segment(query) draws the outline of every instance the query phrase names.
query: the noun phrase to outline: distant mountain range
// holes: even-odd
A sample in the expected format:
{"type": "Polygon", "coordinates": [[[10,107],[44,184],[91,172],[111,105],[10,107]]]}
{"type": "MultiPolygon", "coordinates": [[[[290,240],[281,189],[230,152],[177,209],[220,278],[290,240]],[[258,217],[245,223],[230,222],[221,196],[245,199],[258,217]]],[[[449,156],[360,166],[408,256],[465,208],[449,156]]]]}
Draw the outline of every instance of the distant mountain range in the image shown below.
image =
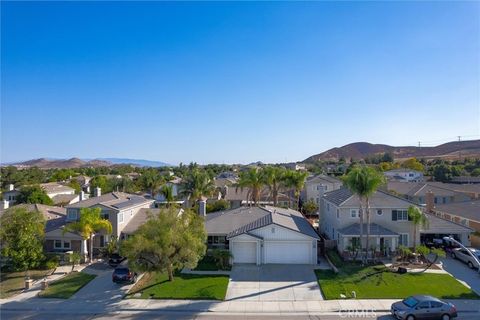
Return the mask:
{"type": "Polygon", "coordinates": [[[98,167],[120,165],[130,165],[142,167],[156,167],[169,166],[169,164],[163,162],[138,159],[116,158],[81,159],[80,158],[62,159],[39,158],[22,162],[3,164],[1,165],[11,165],[19,167],[36,167],[44,169],[59,168],[71,168],[94,167],[98,167]]]}
{"type": "Polygon", "coordinates": [[[373,144],[365,142],[358,142],[345,145],[345,146],[333,148],[324,152],[311,156],[302,162],[310,163],[318,161],[336,161],[343,157],[347,160],[351,158],[358,160],[378,154],[382,154],[387,152],[392,154],[396,160],[410,158],[412,157],[429,159],[440,158],[447,160],[451,160],[468,157],[473,158],[480,158],[480,140],[471,140],[467,141],[458,141],[450,142],[433,147],[398,146],[393,146],[381,144],[373,144]]]}

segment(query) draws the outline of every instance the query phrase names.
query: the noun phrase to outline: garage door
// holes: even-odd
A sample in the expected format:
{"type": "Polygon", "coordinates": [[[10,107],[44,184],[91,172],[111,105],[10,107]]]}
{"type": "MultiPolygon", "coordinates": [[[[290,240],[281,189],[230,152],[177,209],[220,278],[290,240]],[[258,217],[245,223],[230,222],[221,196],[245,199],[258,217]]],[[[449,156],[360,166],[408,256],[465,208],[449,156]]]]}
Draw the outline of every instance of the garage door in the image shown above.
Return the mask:
{"type": "Polygon", "coordinates": [[[265,263],[275,263],[298,264],[312,264],[311,253],[311,242],[265,242],[265,263]]]}
{"type": "Polygon", "coordinates": [[[233,242],[233,249],[232,251],[234,263],[256,263],[256,242],[233,242]]]}

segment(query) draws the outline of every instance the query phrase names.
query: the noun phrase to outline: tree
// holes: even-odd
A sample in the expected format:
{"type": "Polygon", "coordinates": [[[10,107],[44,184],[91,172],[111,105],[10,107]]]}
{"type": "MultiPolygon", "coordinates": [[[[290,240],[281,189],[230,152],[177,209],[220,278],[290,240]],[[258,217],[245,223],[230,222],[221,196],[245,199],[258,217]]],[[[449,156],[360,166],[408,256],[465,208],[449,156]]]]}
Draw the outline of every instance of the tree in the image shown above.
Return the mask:
{"type": "Polygon", "coordinates": [[[72,252],[69,257],[69,261],[72,265],[72,271],[74,271],[74,267],[80,263],[81,259],[81,254],[78,252],[72,252]]]}
{"type": "Polygon", "coordinates": [[[163,181],[162,177],[157,171],[153,169],[149,169],[149,170],[143,173],[140,179],[142,185],[144,190],[150,192],[151,196],[153,197],[160,186],[162,185],[163,181]]]}
{"type": "Polygon", "coordinates": [[[135,270],[147,272],[157,271],[160,272],[167,272],[169,281],[174,281],[174,271],[185,267],[194,269],[201,258],[205,255],[206,249],[205,243],[207,238],[203,218],[190,210],[186,210],[179,213],[179,210],[175,208],[168,208],[155,215],[150,213],[146,222],[130,237],[122,242],[121,247],[121,254],[127,258],[131,267],[135,270]]]}
{"type": "Polygon", "coordinates": [[[39,266],[44,259],[43,250],[43,246],[45,222],[43,215],[35,210],[31,212],[24,208],[20,207],[12,207],[4,212],[0,217],[0,244],[2,256],[9,258],[12,264],[12,268],[17,271],[25,271],[39,266]]]}
{"type": "Polygon", "coordinates": [[[303,205],[302,209],[305,214],[310,215],[315,213],[318,211],[319,207],[313,200],[309,200],[304,204],[303,205]]]}
{"type": "Polygon", "coordinates": [[[285,170],[280,167],[268,166],[263,169],[261,173],[263,182],[268,188],[273,201],[273,205],[277,207],[278,199],[278,195],[280,186],[284,178],[285,170]]]}
{"type": "Polygon", "coordinates": [[[219,211],[227,210],[230,208],[230,204],[227,200],[221,199],[211,203],[207,203],[206,209],[206,213],[209,213],[219,211]]]}
{"type": "Polygon", "coordinates": [[[370,225],[370,198],[376,191],[380,185],[384,183],[385,180],[383,175],[372,167],[362,166],[354,166],[350,171],[343,179],[345,185],[349,188],[352,193],[358,196],[360,204],[359,212],[360,224],[360,242],[363,247],[363,231],[364,217],[363,206],[365,209],[365,214],[367,231],[366,238],[366,244],[365,248],[367,251],[369,247],[370,225]]]}
{"type": "Polygon", "coordinates": [[[107,257],[111,257],[113,254],[118,253],[119,248],[118,237],[116,236],[112,236],[110,240],[106,245],[104,249],[104,253],[107,257]]]}
{"type": "Polygon", "coordinates": [[[20,193],[17,199],[18,203],[25,203],[38,204],[53,205],[53,201],[39,185],[34,185],[32,186],[25,186],[20,189],[20,193]]]}
{"type": "Polygon", "coordinates": [[[160,195],[161,193],[167,202],[167,205],[170,206],[173,202],[174,201],[173,188],[171,185],[166,185],[168,184],[164,185],[160,188],[160,195]]]}
{"type": "Polygon", "coordinates": [[[424,166],[415,158],[411,158],[403,162],[401,166],[404,168],[408,168],[414,170],[416,170],[422,172],[424,171],[424,166]]]}
{"type": "Polygon", "coordinates": [[[295,198],[297,203],[296,205],[296,209],[300,210],[300,195],[302,190],[303,190],[306,179],[309,173],[305,172],[292,170],[288,170],[285,174],[284,179],[284,185],[288,188],[292,189],[292,192],[295,198]]]}
{"type": "Polygon", "coordinates": [[[112,227],[111,223],[107,220],[101,217],[101,208],[82,208],[80,211],[80,218],[78,221],[69,223],[65,225],[63,232],[64,234],[67,232],[78,232],[82,236],[83,240],[83,247],[86,248],[86,243],[88,239],[90,241],[89,260],[91,263],[93,260],[93,239],[96,233],[103,231],[108,234],[112,234],[112,227]]]}
{"type": "Polygon", "coordinates": [[[477,177],[480,176],[480,168],[476,168],[471,172],[471,176],[477,177]]]}
{"type": "MultiPolygon", "coordinates": [[[[214,193],[216,189],[212,179],[204,172],[199,169],[194,168],[187,174],[182,185],[182,194],[187,197],[188,201],[192,200],[197,201],[202,199],[202,197],[209,197],[214,193]]],[[[192,163],[191,167],[195,167],[192,163]]],[[[190,203],[190,205],[194,205],[194,203],[190,203]]]]}
{"type": "Polygon", "coordinates": [[[70,187],[74,189],[76,194],[79,194],[81,191],[82,190],[80,185],[78,181],[74,180],[71,180],[68,185],[70,187]]]}
{"type": "Polygon", "coordinates": [[[230,265],[230,260],[233,256],[230,250],[218,249],[214,249],[212,253],[212,255],[216,263],[217,267],[221,270],[227,270],[230,265]]]}
{"type": "Polygon", "coordinates": [[[428,224],[428,220],[425,214],[416,206],[411,205],[408,209],[408,216],[412,222],[413,226],[413,236],[414,252],[416,252],[416,243],[417,227],[419,226],[426,227],[428,224]]]}
{"type": "Polygon", "coordinates": [[[247,194],[247,198],[248,202],[252,200],[255,206],[257,205],[260,200],[261,192],[264,185],[264,181],[263,176],[260,169],[256,167],[253,167],[245,171],[240,172],[239,179],[237,183],[237,187],[236,189],[240,188],[242,192],[244,188],[248,188],[249,190],[247,194]]]}

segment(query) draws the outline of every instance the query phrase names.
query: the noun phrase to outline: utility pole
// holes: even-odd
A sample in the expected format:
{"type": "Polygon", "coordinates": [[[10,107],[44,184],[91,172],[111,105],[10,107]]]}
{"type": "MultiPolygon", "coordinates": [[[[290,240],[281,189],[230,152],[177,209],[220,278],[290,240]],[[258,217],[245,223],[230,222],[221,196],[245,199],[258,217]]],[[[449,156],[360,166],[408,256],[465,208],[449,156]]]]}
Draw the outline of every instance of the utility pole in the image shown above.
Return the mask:
{"type": "MultiPolygon", "coordinates": [[[[461,149],[459,149],[459,161],[461,161],[461,149]]],[[[458,142],[462,141],[461,140],[461,136],[458,136],[458,142]]]]}
{"type": "Polygon", "coordinates": [[[419,149],[421,146],[421,142],[419,140],[418,145],[419,149]]]}

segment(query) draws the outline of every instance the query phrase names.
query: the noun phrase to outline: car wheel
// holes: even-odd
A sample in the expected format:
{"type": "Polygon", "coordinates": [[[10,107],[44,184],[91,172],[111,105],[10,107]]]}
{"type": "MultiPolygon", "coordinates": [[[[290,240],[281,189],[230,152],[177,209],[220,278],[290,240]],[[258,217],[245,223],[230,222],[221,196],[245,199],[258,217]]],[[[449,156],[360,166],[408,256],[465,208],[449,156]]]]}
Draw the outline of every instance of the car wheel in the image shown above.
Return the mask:
{"type": "Polygon", "coordinates": [[[469,268],[473,269],[474,267],[471,261],[469,261],[468,264],[469,268]]]}
{"type": "Polygon", "coordinates": [[[455,253],[452,252],[451,255],[452,258],[455,259],[456,259],[456,257],[455,253]]]}
{"type": "Polygon", "coordinates": [[[408,315],[406,318],[406,320],[415,320],[415,317],[412,315],[408,315]]]}
{"type": "Polygon", "coordinates": [[[450,318],[451,318],[449,314],[443,314],[441,319],[444,320],[450,320],[450,318]]]}

